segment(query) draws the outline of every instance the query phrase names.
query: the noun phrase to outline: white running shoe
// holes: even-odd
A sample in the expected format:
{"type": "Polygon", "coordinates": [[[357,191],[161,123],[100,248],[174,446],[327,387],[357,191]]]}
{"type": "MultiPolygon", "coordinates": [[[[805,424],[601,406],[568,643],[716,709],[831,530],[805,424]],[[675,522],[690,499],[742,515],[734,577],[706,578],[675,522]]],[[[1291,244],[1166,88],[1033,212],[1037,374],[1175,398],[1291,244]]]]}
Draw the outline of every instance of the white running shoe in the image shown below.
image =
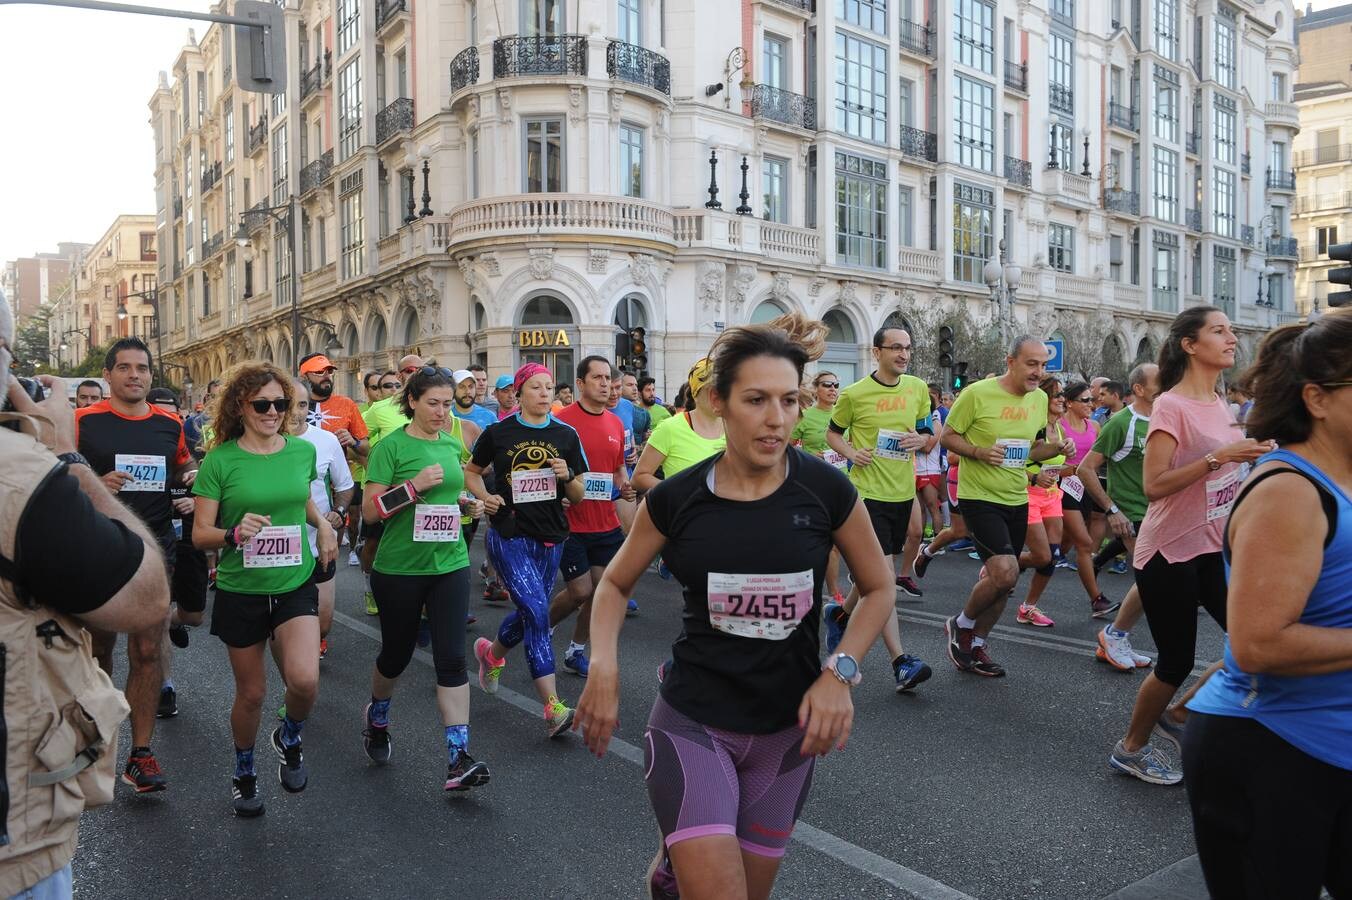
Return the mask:
{"type": "Polygon", "coordinates": [[[1098,633],[1097,640],[1099,645],[1096,651],[1096,657],[1121,671],[1133,671],[1137,666],[1134,654],[1127,635],[1115,636],[1109,634],[1107,625],[1098,633]]]}
{"type": "Polygon", "coordinates": [[[360,565],[360,560],[356,550],[349,552],[348,563],[349,566],[356,566],[360,565]]]}

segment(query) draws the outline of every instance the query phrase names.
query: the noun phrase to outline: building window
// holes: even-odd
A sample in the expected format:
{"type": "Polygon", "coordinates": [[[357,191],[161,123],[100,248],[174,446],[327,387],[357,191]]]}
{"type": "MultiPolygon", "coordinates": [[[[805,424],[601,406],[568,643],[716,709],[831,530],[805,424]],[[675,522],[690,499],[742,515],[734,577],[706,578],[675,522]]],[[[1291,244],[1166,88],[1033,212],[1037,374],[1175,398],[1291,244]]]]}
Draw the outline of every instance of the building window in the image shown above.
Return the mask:
{"type": "Polygon", "coordinates": [[[836,0],[836,16],[848,24],[882,35],[887,35],[887,0],[836,0]]]}
{"type": "Polygon", "coordinates": [[[1274,72],[1271,76],[1270,87],[1270,99],[1277,102],[1287,102],[1287,77],[1285,73],[1274,72]]]}
{"type": "Polygon", "coordinates": [[[787,182],[788,164],[787,160],[770,157],[765,157],[762,164],[763,217],[768,221],[779,223],[788,223],[788,186],[787,182]]]}
{"type": "Polygon", "coordinates": [[[1219,235],[1230,238],[1235,237],[1235,177],[1234,173],[1219,169],[1213,169],[1212,187],[1213,199],[1213,230],[1219,235]]]}
{"type": "Polygon", "coordinates": [[[233,235],[238,225],[235,215],[234,172],[229,172],[224,177],[225,221],[225,229],[228,235],[233,235]]]}
{"type": "Polygon", "coordinates": [[[1177,74],[1171,70],[1156,66],[1153,82],[1154,95],[1153,100],[1153,133],[1155,137],[1174,143],[1178,143],[1179,99],[1179,80],[1177,74]]]}
{"type": "Polygon", "coordinates": [[[1074,0],[1051,0],[1050,4],[1050,8],[1053,18],[1069,25],[1073,25],[1075,6],[1074,0]]]}
{"type": "Polygon", "coordinates": [[[990,85],[955,74],[954,93],[957,103],[957,112],[955,116],[954,145],[953,160],[961,165],[984,171],[994,171],[994,90],[990,85]]]}
{"type": "Polygon", "coordinates": [[[618,31],[617,35],[620,41],[636,45],[641,45],[641,19],[640,0],[617,0],[618,31]]]}
{"type": "Polygon", "coordinates": [[[852,136],[879,143],[887,143],[887,128],[886,121],[888,68],[886,47],[836,31],[836,130],[852,136]]]}
{"type": "Polygon", "coordinates": [[[234,159],[235,142],[233,108],[233,104],[227,104],[224,109],[223,114],[224,148],[224,160],[226,164],[232,163],[234,159]]]}
{"type": "Polygon", "coordinates": [[[1153,149],[1153,181],[1154,213],[1155,217],[1170,222],[1176,222],[1178,214],[1178,156],[1176,152],[1156,145],[1153,149]]]}
{"type": "Polygon", "coordinates": [[[994,196],[993,191],[955,181],[954,190],[954,221],[953,276],[955,280],[970,283],[982,283],[985,263],[993,256],[994,230],[994,196]]]}
{"type": "Polygon", "coordinates": [[[563,123],[563,119],[537,119],[525,121],[524,189],[526,193],[563,192],[565,183],[563,123]]]}
{"type": "Polygon", "coordinates": [[[345,160],[355,153],[361,143],[362,110],[360,56],[352,60],[340,70],[339,77],[339,161],[345,160]]]}
{"type": "Polygon", "coordinates": [[[1174,241],[1173,245],[1161,243],[1158,239],[1154,247],[1154,258],[1152,278],[1152,284],[1154,291],[1154,308],[1158,311],[1173,312],[1177,311],[1178,297],[1178,257],[1177,238],[1169,235],[1174,241]]]}
{"type": "Polygon", "coordinates": [[[1233,304],[1235,297],[1235,261],[1233,248],[1217,247],[1214,249],[1212,294],[1215,298],[1215,304],[1233,315],[1233,304]]]}
{"type": "Polygon", "coordinates": [[[391,186],[388,171],[382,164],[378,171],[378,183],[377,187],[378,205],[378,225],[380,238],[382,239],[390,235],[391,229],[390,190],[391,186]]]}
{"type": "MultiPolygon", "coordinates": [[[[1287,146],[1285,142],[1275,141],[1271,145],[1269,151],[1269,166],[1273,175],[1281,175],[1287,172],[1287,146]]],[[[189,197],[191,196],[190,185],[189,186],[189,197]]]]}
{"type": "Polygon", "coordinates": [[[903,246],[914,247],[914,192],[911,187],[898,187],[899,242],[903,246]]]}
{"type": "MultiPolygon", "coordinates": [[[[1074,130],[1072,125],[1062,122],[1053,122],[1051,137],[1056,153],[1056,168],[1067,171],[1074,171],[1075,167],[1074,152],[1074,130]]],[[[1049,158],[1049,168],[1051,167],[1049,158]]]]}
{"type": "Polygon", "coordinates": [[[763,38],[762,49],[762,75],[763,83],[774,88],[787,90],[789,86],[787,75],[788,43],[783,38],[766,33],[763,38]]]}
{"type": "Polygon", "coordinates": [[[358,189],[342,197],[341,202],[341,232],[342,274],[345,279],[360,276],[364,271],[364,226],[362,196],[362,191],[358,189]]]}
{"type": "Polygon", "coordinates": [[[301,219],[302,273],[308,273],[314,269],[313,248],[313,220],[309,213],[302,210],[301,219]]]}
{"type": "Polygon", "coordinates": [[[1316,233],[1317,255],[1326,256],[1330,246],[1338,243],[1338,226],[1316,227],[1316,233]]]}
{"type": "Polygon", "coordinates": [[[887,194],[888,188],[887,165],[884,161],[837,152],[835,157],[836,175],[836,234],[837,263],[886,269],[887,229],[887,194]]]}
{"type": "Polygon", "coordinates": [[[954,38],[957,60],[960,64],[994,75],[994,6],[984,0],[954,0],[954,38]]]}
{"type": "Polygon", "coordinates": [[[362,0],[338,0],[337,7],[337,31],[338,53],[340,57],[357,44],[360,34],[360,12],[362,0]]]}
{"type": "Polygon", "coordinates": [[[1236,84],[1235,43],[1236,35],[1234,23],[1222,12],[1215,17],[1214,26],[1215,80],[1224,87],[1234,89],[1236,84]]]}
{"type": "Polygon", "coordinates": [[[1073,98],[1074,76],[1074,41],[1060,34],[1051,34],[1049,42],[1049,75],[1052,87],[1051,106],[1055,110],[1073,115],[1074,103],[1073,98]]]}
{"type": "Polygon", "coordinates": [[[1232,165],[1236,162],[1236,131],[1237,127],[1236,106],[1233,100],[1218,94],[1215,97],[1213,109],[1214,117],[1214,154],[1216,161],[1232,165]]]}
{"type": "MultiPolygon", "coordinates": [[[[477,129],[472,132],[470,139],[470,195],[472,199],[478,199],[480,190],[479,183],[480,147],[479,133],[477,129]]],[[[401,178],[401,183],[405,180],[401,178]]]]}
{"type": "Polygon", "coordinates": [[[1178,13],[1177,0],[1154,0],[1154,48],[1160,56],[1171,61],[1178,61],[1178,13]]]}
{"type": "Polygon", "coordinates": [[[284,122],[273,131],[271,145],[272,157],[273,205],[279,205],[285,203],[289,194],[288,175],[287,126],[284,122]]]}
{"type": "Polygon", "coordinates": [[[557,35],[563,33],[565,8],[564,0],[522,0],[521,9],[521,21],[525,22],[527,35],[557,35]]]}
{"type": "Polygon", "coordinates": [[[625,196],[640,198],[643,196],[643,162],[644,132],[642,128],[631,125],[622,124],[619,129],[620,151],[620,181],[621,193],[625,196]]]}
{"type": "Polygon", "coordinates": [[[274,238],[273,258],[274,268],[274,306],[289,302],[290,252],[287,242],[287,237],[285,231],[279,231],[274,238]]]}
{"type": "Polygon", "coordinates": [[[1286,308],[1284,290],[1284,275],[1279,273],[1273,275],[1268,278],[1268,297],[1270,305],[1275,309],[1282,310],[1286,308]]]}
{"type": "Polygon", "coordinates": [[[1048,263],[1052,268],[1062,272],[1071,273],[1074,269],[1074,228],[1052,222],[1049,226],[1048,235],[1048,263]]]}
{"type": "Polygon", "coordinates": [[[285,113],[287,106],[286,95],[284,91],[271,95],[270,107],[273,121],[277,120],[285,113]]]}
{"type": "Polygon", "coordinates": [[[196,96],[197,100],[196,109],[196,123],[199,128],[205,118],[207,103],[206,78],[205,72],[196,72],[196,96]]]}

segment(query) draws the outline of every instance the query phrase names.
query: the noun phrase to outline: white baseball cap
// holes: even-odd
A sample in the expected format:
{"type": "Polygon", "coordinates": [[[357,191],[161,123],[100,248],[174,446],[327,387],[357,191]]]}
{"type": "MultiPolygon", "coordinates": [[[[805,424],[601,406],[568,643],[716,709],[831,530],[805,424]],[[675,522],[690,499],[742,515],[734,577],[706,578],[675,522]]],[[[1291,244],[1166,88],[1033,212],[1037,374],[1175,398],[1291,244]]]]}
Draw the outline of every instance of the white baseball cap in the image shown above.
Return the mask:
{"type": "Polygon", "coordinates": [[[474,373],[466,369],[453,371],[452,378],[454,383],[458,385],[466,380],[471,380],[475,379],[474,373]]]}

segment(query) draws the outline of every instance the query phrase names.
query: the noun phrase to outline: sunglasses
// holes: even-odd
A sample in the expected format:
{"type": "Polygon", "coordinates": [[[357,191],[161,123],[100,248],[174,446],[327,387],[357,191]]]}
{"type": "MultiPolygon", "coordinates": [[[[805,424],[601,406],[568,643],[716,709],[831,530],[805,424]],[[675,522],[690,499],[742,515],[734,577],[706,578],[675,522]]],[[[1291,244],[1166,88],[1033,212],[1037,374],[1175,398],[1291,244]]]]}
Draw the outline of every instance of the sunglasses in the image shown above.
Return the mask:
{"type": "Polygon", "coordinates": [[[279,413],[287,412],[290,408],[292,402],[283,397],[271,400],[263,399],[257,399],[249,401],[249,404],[257,414],[262,415],[266,414],[270,408],[279,413]]]}
{"type": "Polygon", "coordinates": [[[439,374],[449,378],[453,378],[453,371],[444,367],[430,366],[423,366],[417,373],[424,376],[434,376],[439,374]]]}
{"type": "Polygon", "coordinates": [[[840,382],[825,381],[817,383],[817,388],[838,389],[840,386],[840,382]]]}
{"type": "Polygon", "coordinates": [[[418,367],[414,366],[409,366],[411,367],[406,367],[400,370],[402,374],[409,375],[414,373],[418,371],[418,367]]]}
{"type": "Polygon", "coordinates": [[[1071,402],[1082,403],[1093,403],[1092,397],[1087,396],[1080,397],[1076,398],[1071,402]]]}
{"type": "Polygon", "coordinates": [[[403,386],[398,382],[387,382],[379,384],[379,388],[386,390],[398,390],[403,386]]]}

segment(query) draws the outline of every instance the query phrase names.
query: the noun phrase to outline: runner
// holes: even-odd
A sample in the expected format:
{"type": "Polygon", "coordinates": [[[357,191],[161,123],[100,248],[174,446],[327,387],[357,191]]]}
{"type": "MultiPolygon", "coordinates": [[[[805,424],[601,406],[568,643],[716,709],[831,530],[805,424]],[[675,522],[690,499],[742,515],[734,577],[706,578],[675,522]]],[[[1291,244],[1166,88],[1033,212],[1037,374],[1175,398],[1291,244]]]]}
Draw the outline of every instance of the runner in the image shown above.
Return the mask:
{"type": "Polygon", "coordinates": [[[765,325],[734,327],[722,335],[713,347],[716,413],[727,426],[727,450],[665,480],[650,493],[621,552],[608,568],[597,593],[592,674],[579,707],[578,724],[592,753],[605,754],[620,711],[617,643],[626,599],[653,556],[664,551],[684,589],[683,632],[672,648],[675,661],[651,714],[644,740],[648,791],[663,839],[648,876],[650,897],[768,897],[809,786],[816,758],[846,744],[853,720],[850,686],[860,681],[858,660],[874,641],[895,595],[891,575],[872,533],[867,512],[847,478],[827,464],[790,448],[803,366],[821,351],[825,327],[792,314],[765,325]],[[820,662],[819,621],[825,568],[831,546],[838,546],[863,587],[865,598],[835,655],[820,662]]]}
{"type": "Polygon", "coordinates": [[[497,414],[496,401],[488,389],[488,378],[485,366],[476,363],[468,366],[468,370],[474,373],[476,384],[476,389],[473,401],[497,414]]]}
{"type": "Polygon", "coordinates": [[[1068,443],[1059,446],[1037,436],[1047,428],[1048,399],[1038,386],[1046,376],[1047,348],[1041,340],[1023,334],[1012,342],[1004,375],[973,383],[962,391],[951,411],[941,440],[951,457],[961,457],[958,491],[963,517],[985,567],[961,612],[945,621],[949,658],[958,670],[990,677],[1002,677],[1006,670],[989,654],[988,635],[1005,608],[1007,596],[1017,583],[1020,550],[1024,546],[1028,522],[1027,463],[1044,461],[1073,449],[1068,443]]]}
{"type": "Polygon", "coordinates": [[[287,414],[296,398],[291,378],[271,363],[246,362],[225,373],[211,415],[214,427],[194,490],[197,499],[193,540],[198,549],[222,549],[211,629],[227,647],[236,687],[230,722],[235,750],[232,805],[237,816],[252,817],[263,813],[263,802],[257,791],[254,749],[266,686],[265,647],[270,637],[285,685],[285,716],[270,738],[279,759],[278,776],[284,790],[294,793],[304,790],[308,781],[300,733],[317,697],[320,642],[317,590],[312,579],[316,563],[326,568],[337,560],[337,536],[310,497],[310,486],[316,475],[316,455],[312,445],[287,435],[287,414]],[[305,523],[317,528],[318,561],[301,533],[305,523]]]}
{"type": "Polygon", "coordinates": [[[692,399],[691,408],[660,423],[652,432],[633,474],[633,485],[642,494],[655,487],[661,480],[657,475],[659,468],[667,479],[724,449],[723,424],[713,410],[707,389],[711,371],[710,361],[706,358],[697,361],[690,369],[687,380],[688,391],[692,399]]]}
{"type": "Polygon", "coordinates": [[[633,411],[635,452],[633,461],[630,465],[631,474],[633,466],[645,445],[653,426],[650,414],[646,406],[642,403],[638,388],[637,376],[631,371],[622,371],[621,394],[630,404],[633,411]]]}
{"type": "Polygon", "coordinates": [[[311,354],[302,358],[299,369],[301,377],[308,385],[310,400],[309,423],[333,434],[353,461],[365,460],[369,452],[368,430],[361,412],[354,401],[340,394],[335,394],[333,377],[337,368],[323,354],[311,354]]]}
{"type": "Polygon", "coordinates": [[[465,650],[470,574],[467,544],[462,538],[463,516],[478,517],[483,506],[465,495],[462,467],[463,442],[449,433],[457,386],[451,371],[427,366],[410,377],[400,402],[410,424],[386,436],[372,453],[368,467],[370,483],[364,511],[370,522],[385,520],[386,527],[375,561],[372,583],[379,603],[382,645],[372,673],[371,701],[364,710],[363,746],[368,758],[378,764],[388,763],[392,753],[388,716],[395,684],[412,657],[424,608],[429,621],[437,685],[437,703],[442,719],[448,762],[444,791],[459,791],[489,783],[489,766],[468,755],[470,703],[465,650]]]}
{"type": "Polygon", "coordinates": [[[1091,387],[1091,394],[1093,401],[1092,417],[1096,424],[1102,425],[1109,418],[1121,411],[1125,407],[1124,398],[1127,394],[1127,388],[1119,382],[1110,380],[1105,380],[1095,389],[1091,387]]]}
{"type": "Polygon", "coordinates": [[[650,433],[663,421],[671,417],[672,413],[660,402],[656,392],[655,379],[650,376],[644,376],[638,379],[637,384],[639,391],[640,402],[648,412],[650,417],[650,433]]]}
{"type": "Polygon", "coordinates": [[[1155,669],[1146,676],[1138,692],[1127,732],[1109,756],[1109,767],[1153,784],[1177,784],[1184,776],[1180,768],[1150,742],[1156,738],[1178,751],[1186,709],[1168,705],[1194,666],[1199,605],[1224,629],[1226,625],[1226,586],[1222,554],[1222,528],[1241,481],[1241,464],[1252,462],[1274,447],[1271,442],[1240,438],[1242,431],[1215,388],[1221,373],[1234,365],[1236,340],[1226,313],[1210,305],[1189,308],[1176,317],[1160,354],[1159,373],[1160,391],[1152,409],[1143,464],[1143,487],[1149,506],[1136,540],[1133,561],[1142,604],[1159,654],[1155,669]]]}
{"type": "MultiPolygon", "coordinates": [[[[466,428],[462,438],[467,448],[472,447],[479,434],[490,425],[498,421],[497,415],[473,400],[482,369],[477,373],[470,369],[456,371],[453,375],[456,382],[455,404],[452,411],[457,420],[466,428]]],[[[510,599],[507,591],[493,570],[489,561],[485,558],[480,568],[480,574],[484,581],[483,600],[490,602],[503,603],[510,599]]],[[[465,540],[468,548],[477,533],[479,518],[470,520],[465,526],[465,540]]],[[[469,461],[467,454],[461,464],[469,461]]]]}
{"type": "MultiPolygon", "coordinates": [[[[197,468],[187,448],[182,423],[175,414],[146,402],[154,371],[150,350],[139,338],[124,338],[112,344],[106,355],[102,378],[109,384],[110,398],[75,412],[76,445],[93,470],[122,503],[138,515],[161,545],[171,585],[176,554],[175,515],[169,487],[192,485],[197,468]]],[[[131,711],[131,749],[122,779],[139,793],[162,791],[166,786],[163,773],[150,748],[164,684],[162,651],[168,626],[168,619],[152,628],[127,636],[128,671],[125,692],[131,711]]],[[[110,677],[117,634],[90,628],[94,656],[110,677]]]]}
{"type": "Polygon", "coordinates": [[[1262,457],[1234,505],[1227,527],[1228,631],[1223,668],[1194,697],[1183,750],[1198,853],[1209,891],[1214,897],[1352,897],[1352,586],[1352,389],[1352,309],[1332,309],[1312,323],[1283,326],[1267,336],[1243,384],[1257,395],[1244,421],[1251,437],[1280,444],[1282,449],[1262,457]]]}
{"type": "MultiPolygon", "coordinates": [[[[360,566],[360,554],[359,556],[361,513],[363,494],[363,485],[366,479],[365,465],[354,462],[349,467],[355,483],[345,525],[345,540],[350,548],[348,559],[348,566],[360,566]]],[[[380,387],[381,375],[380,371],[372,371],[363,375],[363,390],[366,400],[356,405],[365,425],[365,415],[370,406],[385,396],[380,387]]]]}
{"type": "Polygon", "coordinates": [[[570,385],[564,384],[557,388],[554,401],[552,405],[552,411],[556,413],[564,407],[573,403],[574,399],[572,388],[570,385]]]}
{"type": "Polygon", "coordinates": [[[588,466],[576,431],[549,415],[554,383],[548,368],[529,362],[519,369],[513,381],[520,409],[484,431],[475,444],[465,480],[470,492],[485,504],[491,527],[486,537],[488,553],[497,571],[506,579],[516,611],[502,620],[496,641],[480,638],[475,643],[481,689],[495,694],[508,649],[525,640],[528,665],[542,703],[549,737],[564,734],[574,714],[557,696],[553,650],[549,632],[550,593],[569,532],[560,494],[572,505],[583,501],[588,466]],[[482,476],[490,464],[494,470],[494,492],[488,490],[482,476]]]}
{"type": "MultiPolygon", "coordinates": [[[[843,472],[848,472],[848,460],[826,444],[826,436],[832,412],[838,399],[841,387],[839,377],[831,371],[819,371],[814,377],[812,383],[812,403],[802,408],[800,418],[791,435],[792,439],[807,452],[824,460],[843,472]]],[[[828,563],[826,573],[826,588],[833,602],[843,605],[844,597],[840,584],[840,554],[833,547],[828,563]]]]}
{"type": "Polygon", "coordinates": [[[85,408],[100,402],[104,399],[102,385],[98,382],[91,379],[85,379],[77,387],[75,398],[75,406],[76,410],[85,408]]]}
{"type": "MultiPolygon", "coordinates": [[[[1091,616],[1095,618],[1107,618],[1119,608],[1120,603],[1109,600],[1101,590],[1094,565],[1094,550],[1097,544],[1093,538],[1090,519],[1092,515],[1101,515],[1103,510],[1094,502],[1094,493],[1086,497],[1079,484],[1072,482],[1072,490],[1063,497],[1064,524],[1068,543],[1072,549],[1074,566],[1090,603],[1091,616]]],[[[1076,466],[1092,448],[1098,436],[1099,426],[1090,415],[1093,401],[1091,388],[1082,382],[1076,382],[1066,388],[1065,414],[1061,421],[1062,430],[1074,443],[1074,452],[1067,456],[1066,466],[1076,466]]],[[[1103,395],[1107,396],[1109,382],[1104,388],[1103,395]]],[[[1124,408],[1119,399],[1118,409],[1124,408]]]]}
{"type": "Polygon", "coordinates": [[[470,370],[459,370],[453,374],[458,380],[455,386],[455,400],[452,412],[456,418],[471,421],[481,431],[498,420],[495,414],[485,407],[476,403],[474,398],[477,385],[475,374],[470,370]]]}
{"type": "MultiPolygon", "coordinates": [[[[1142,469],[1147,432],[1155,398],[1159,391],[1159,367],[1152,363],[1144,363],[1133,369],[1129,377],[1133,402],[1104,424],[1091,450],[1080,462],[1074,475],[1063,479],[1063,491],[1081,490],[1097,505],[1107,510],[1109,524],[1119,543],[1095,555],[1095,570],[1123,549],[1134,549],[1135,539],[1148,507],[1142,485],[1142,469]],[[1102,488],[1098,470],[1106,464],[1107,489],[1102,488]]],[[[1130,644],[1129,634],[1143,613],[1138,589],[1134,583],[1125,596],[1114,621],[1099,632],[1096,657],[1122,671],[1151,666],[1150,657],[1137,653],[1130,644]]]]}
{"type": "MultiPolygon", "coordinates": [[[[971,543],[959,503],[957,494],[960,475],[959,457],[955,454],[947,457],[946,492],[946,502],[949,512],[949,525],[939,532],[932,541],[922,544],[913,562],[913,570],[917,578],[923,578],[930,564],[937,556],[942,555],[950,548],[955,550],[970,547],[971,543]]],[[[944,425],[939,432],[942,443],[944,425]]]]}
{"type": "MultiPolygon", "coordinates": [[[[290,433],[315,447],[316,455],[316,477],[311,483],[311,499],[320,513],[338,533],[342,531],[356,484],[336,435],[310,425],[308,421],[310,408],[306,382],[297,379],[295,400],[289,413],[290,433]]],[[[332,565],[325,567],[316,565],[314,580],[317,588],[320,634],[319,658],[324,659],[328,651],[327,637],[332,627],[336,594],[336,567],[332,565]]],[[[317,529],[307,525],[307,535],[313,557],[318,559],[317,529]]]]}
{"type": "MultiPolygon", "coordinates": [[[[1039,463],[1031,462],[1027,465],[1028,483],[1028,525],[1025,541],[1026,550],[1019,555],[1019,571],[1034,570],[1027,596],[1017,609],[1016,622],[1036,627],[1054,627],[1054,622],[1037,605],[1055,571],[1054,561],[1059,554],[1063,527],[1063,492],[1059,486],[1067,456],[1059,454],[1039,463]]],[[[1065,397],[1059,380],[1054,376],[1047,376],[1038,387],[1048,398],[1048,425],[1038,436],[1060,447],[1067,437],[1060,424],[1065,410],[1065,397]]]]}
{"type": "Polygon", "coordinates": [[[948,415],[948,409],[941,405],[939,391],[935,385],[927,385],[930,397],[932,434],[928,436],[926,445],[915,454],[915,462],[917,497],[921,500],[922,513],[928,517],[929,523],[921,534],[924,539],[932,540],[943,527],[942,505],[945,491],[945,453],[938,436],[948,415]]]}
{"type": "Polygon", "coordinates": [[[506,419],[516,411],[517,401],[513,375],[504,374],[496,380],[493,393],[495,402],[490,408],[494,411],[499,422],[506,419]]]}
{"type": "MultiPolygon", "coordinates": [[[[873,373],[841,391],[826,436],[827,445],[850,462],[849,478],[862,498],[887,563],[895,574],[895,557],[903,552],[911,527],[916,482],[912,452],[924,447],[932,431],[929,424],[930,402],[927,386],[921,379],[905,374],[912,356],[912,337],[902,328],[880,328],[873,337],[872,354],[877,367],[873,373]]],[[[886,618],[882,633],[898,693],[911,690],[931,677],[931,668],[917,656],[903,652],[896,612],[886,618]]],[[[827,653],[833,652],[861,596],[858,579],[843,604],[830,603],[826,608],[827,653]]],[[[913,596],[920,596],[920,589],[909,579],[903,590],[913,596]]]]}

